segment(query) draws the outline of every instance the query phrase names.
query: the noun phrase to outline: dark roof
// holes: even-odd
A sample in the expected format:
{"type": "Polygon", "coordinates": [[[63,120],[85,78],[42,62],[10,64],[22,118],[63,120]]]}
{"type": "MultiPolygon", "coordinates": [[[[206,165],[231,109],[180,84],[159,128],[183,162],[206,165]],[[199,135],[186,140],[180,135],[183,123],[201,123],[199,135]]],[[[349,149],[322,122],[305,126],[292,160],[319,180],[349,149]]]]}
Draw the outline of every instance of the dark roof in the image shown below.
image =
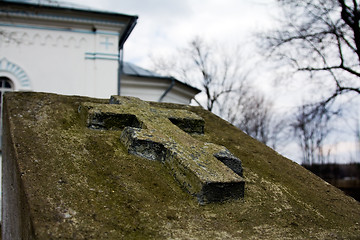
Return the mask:
{"type": "Polygon", "coordinates": [[[178,83],[184,85],[191,88],[199,93],[202,91],[186,83],[180,81],[171,76],[164,76],[154,72],[140,67],[132,63],[128,62],[124,62],[123,65],[123,74],[131,76],[141,77],[148,78],[156,78],[167,79],[173,81],[173,80],[178,83]]]}
{"type": "MultiPolygon", "coordinates": [[[[51,0],[2,0],[0,1],[4,2],[27,5],[35,5],[41,7],[45,7],[58,8],[75,10],[86,11],[101,13],[107,14],[124,15],[125,17],[125,14],[120,14],[120,13],[103,10],[101,10],[87,6],[63,1],[51,0]]],[[[128,15],[126,16],[131,16],[129,15],[128,15]]]]}
{"type": "Polygon", "coordinates": [[[87,10],[95,10],[85,6],[67,2],[46,0],[4,0],[2,1],[9,2],[24,4],[27,4],[43,6],[57,7],[64,8],[76,9],[87,10]]]}
{"type": "Polygon", "coordinates": [[[142,77],[148,77],[163,78],[167,78],[163,76],[154,72],[140,67],[132,63],[128,62],[124,62],[123,65],[123,73],[127,75],[137,76],[142,77]]]}

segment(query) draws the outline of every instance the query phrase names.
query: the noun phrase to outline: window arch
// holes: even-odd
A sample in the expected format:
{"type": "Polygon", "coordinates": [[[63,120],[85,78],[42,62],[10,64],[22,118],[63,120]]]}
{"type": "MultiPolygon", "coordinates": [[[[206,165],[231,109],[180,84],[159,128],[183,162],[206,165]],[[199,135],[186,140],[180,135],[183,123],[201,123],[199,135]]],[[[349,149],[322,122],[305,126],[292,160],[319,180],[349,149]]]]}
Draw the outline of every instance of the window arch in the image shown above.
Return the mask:
{"type": "Polygon", "coordinates": [[[5,76],[0,76],[0,152],[2,151],[1,146],[2,142],[1,137],[2,139],[2,125],[3,125],[2,121],[3,97],[3,96],[5,92],[14,91],[14,85],[10,78],[9,78],[5,76]]]}
{"type": "Polygon", "coordinates": [[[1,58],[3,59],[0,59],[0,77],[7,77],[11,82],[14,91],[15,90],[30,90],[32,89],[31,84],[29,77],[25,71],[24,69],[23,69],[18,65],[9,61],[5,58],[1,58]]]}
{"type": "Polygon", "coordinates": [[[12,91],[14,90],[14,87],[13,83],[9,78],[4,76],[0,76],[0,94],[1,108],[2,106],[2,98],[5,92],[12,91]]]}

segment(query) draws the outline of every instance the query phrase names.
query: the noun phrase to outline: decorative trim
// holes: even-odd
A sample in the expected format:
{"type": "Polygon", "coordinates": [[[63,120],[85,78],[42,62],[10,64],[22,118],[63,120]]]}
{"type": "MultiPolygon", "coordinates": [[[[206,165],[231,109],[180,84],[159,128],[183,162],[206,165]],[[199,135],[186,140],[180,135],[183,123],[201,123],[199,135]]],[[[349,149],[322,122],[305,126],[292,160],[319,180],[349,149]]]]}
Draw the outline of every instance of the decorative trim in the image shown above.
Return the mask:
{"type": "Polygon", "coordinates": [[[42,32],[38,31],[27,31],[24,29],[15,29],[15,31],[7,30],[7,29],[3,31],[3,37],[0,33],[0,48],[15,47],[19,47],[23,46],[28,47],[32,45],[35,45],[43,47],[52,48],[56,47],[84,49],[85,52],[89,47],[89,36],[72,34],[68,34],[61,32],[50,32],[46,31],[42,32]]]}
{"type": "Polygon", "coordinates": [[[96,52],[86,52],[85,55],[85,59],[92,60],[100,59],[101,60],[109,60],[118,61],[119,59],[119,55],[117,54],[104,53],[96,52]]]}
{"type": "Polygon", "coordinates": [[[47,20],[51,20],[67,22],[72,22],[90,24],[100,24],[109,25],[117,27],[125,27],[126,24],[122,22],[103,20],[98,20],[90,18],[84,18],[74,17],[62,16],[47,14],[35,14],[30,12],[18,11],[4,10],[0,10],[0,15],[10,16],[21,17],[36,19],[47,20]]]}
{"type": "Polygon", "coordinates": [[[96,56],[94,55],[105,56],[118,57],[118,54],[105,53],[97,52],[86,52],[85,55],[89,55],[96,56]]]}
{"type": "Polygon", "coordinates": [[[6,58],[2,58],[0,61],[0,72],[3,71],[8,72],[12,74],[16,77],[20,84],[22,88],[30,88],[31,86],[29,77],[23,69],[17,65],[13,63],[8,61],[6,58]]]}
{"type": "Polygon", "coordinates": [[[99,34],[115,36],[119,36],[121,35],[117,32],[98,31],[83,30],[77,29],[61,28],[49,27],[35,26],[20,24],[12,24],[0,23],[0,26],[9,27],[26,28],[30,29],[45,30],[59,31],[66,32],[71,32],[87,34],[99,34]]]}

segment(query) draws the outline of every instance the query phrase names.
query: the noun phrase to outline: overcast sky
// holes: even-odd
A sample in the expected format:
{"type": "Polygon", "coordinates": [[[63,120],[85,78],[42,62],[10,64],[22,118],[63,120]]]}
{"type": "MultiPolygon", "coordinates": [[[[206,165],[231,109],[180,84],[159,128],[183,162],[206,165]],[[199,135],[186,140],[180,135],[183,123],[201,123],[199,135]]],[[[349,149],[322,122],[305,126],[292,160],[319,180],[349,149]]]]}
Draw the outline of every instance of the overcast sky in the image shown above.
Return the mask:
{"type": "Polygon", "coordinates": [[[105,10],[118,12],[123,14],[136,15],[139,17],[137,25],[133,31],[125,45],[125,60],[138,64],[144,67],[149,67],[149,55],[164,54],[176,48],[183,47],[192,39],[196,36],[200,36],[206,39],[232,44],[236,44],[247,40],[254,32],[269,28],[272,24],[271,18],[271,14],[274,10],[274,0],[66,0],[70,2],[105,10]]]}
{"type": "MultiPolygon", "coordinates": [[[[255,49],[254,38],[255,33],[267,30],[274,26],[277,7],[276,6],[275,0],[65,0],[68,2],[74,3],[98,9],[117,12],[125,14],[138,16],[138,22],[124,46],[124,59],[140,66],[151,70],[153,66],[150,56],[156,57],[165,55],[175,51],[177,49],[186,47],[191,40],[198,36],[207,41],[212,41],[232,47],[239,46],[243,46],[242,53],[242,58],[249,56],[246,60],[254,61],[254,55],[249,49],[255,49]]],[[[257,81],[256,86],[267,92],[272,91],[272,82],[267,71],[256,71],[256,76],[252,78],[253,82],[257,81]]],[[[280,101],[278,102],[289,103],[289,101],[280,101]]]]}

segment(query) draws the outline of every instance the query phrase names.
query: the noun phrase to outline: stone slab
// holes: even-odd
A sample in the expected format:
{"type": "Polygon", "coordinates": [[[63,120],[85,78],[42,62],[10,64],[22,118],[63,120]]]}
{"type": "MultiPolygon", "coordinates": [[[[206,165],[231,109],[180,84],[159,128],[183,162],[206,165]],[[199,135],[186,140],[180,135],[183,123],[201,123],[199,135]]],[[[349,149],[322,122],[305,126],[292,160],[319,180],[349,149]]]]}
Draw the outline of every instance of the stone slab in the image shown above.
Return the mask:
{"type": "MultiPolygon", "coordinates": [[[[3,180],[2,239],[35,239],[39,240],[58,239],[250,239],[357,239],[360,234],[360,204],[302,167],[245,134],[235,127],[209,112],[198,107],[150,102],[150,108],[189,111],[201,117],[205,123],[204,134],[192,133],[191,138],[202,143],[213,143],[219,146],[224,146],[234,155],[241,159],[246,182],[245,197],[219,203],[201,204],[183,189],[162,161],[150,160],[130,154],[119,138],[123,129],[88,128],[86,115],[79,114],[79,106],[86,103],[108,105],[110,100],[32,92],[5,93],[3,109],[4,113],[3,180]]],[[[217,183],[213,183],[215,188],[211,186],[202,188],[210,196],[223,195],[217,183]]],[[[222,152],[216,156],[221,162],[226,154],[222,152]]],[[[233,170],[239,169],[235,163],[233,170]]]]}

